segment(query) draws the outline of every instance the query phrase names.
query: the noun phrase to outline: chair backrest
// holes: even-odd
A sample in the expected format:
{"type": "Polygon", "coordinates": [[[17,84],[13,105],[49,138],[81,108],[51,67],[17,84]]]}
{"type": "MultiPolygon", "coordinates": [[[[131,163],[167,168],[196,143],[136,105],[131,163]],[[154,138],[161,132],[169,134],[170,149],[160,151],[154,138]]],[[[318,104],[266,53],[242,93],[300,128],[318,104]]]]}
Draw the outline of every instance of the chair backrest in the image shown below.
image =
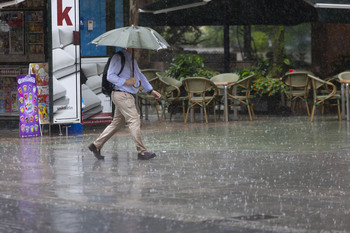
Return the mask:
{"type": "Polygon", "coordinates": [[[236,85],[241,87],[245,89],[250,89],[251,82],[252,80],[255,76],[254,74],[252,75],[250,75],[242,79],[237,82],[236,81],[236,85]]]}
{"type": "Polygon", "coordinates": [[[211,78],[210,80],[213,82],[234,82],[238,81],[239,77],[237,74],[231,73],[225,73],[217,75],[216,75],[211,78]]]}
{"type": "Polygon", "coordinates": [[[140,71],[142,72],[140,73],[143,73],[148,80],[151,80],[157,77],[156,73],[160,71],[159,70],[153,69],[144,69],[140,71]]]}
{"type": "Polygon", "coordinates": [[[292,87],[304,87],[308,86],[309,82],[309,73],[307,72],[295,72],[291,73],[286,73],[284,77],[283,78],[284,83],[289,86],[292,87]]]}
{"type": "Polygon", "coordinates": [[[154,90],[160,90],[161,86],[161,84],[159,79],[156,75],[154,78],[148,80],[151,85],[152,86],[154,90]]]}
{"type": "Polygon", "coordinates": [[[326,81],[312,75],[308,75],[310,79],[310,80],[312,83],[313,89],[316,90],[325,85],[329,83],[329,82],[326,81]]]}
{"type": "Polygon", "coordinates": [[[176,91],[177,92],[177,96],[180,96],[181,94],[180,86],[181,88],[182,84],[183,83],[171,77],[167,76],[166,76],[164,72],[157,72],[156,74],[159,79],[160,83],[160,87],[159,91],[160,91],[162,95],[166,96],[169,95],[173,96],[175,94],[172,92],[176,91]]]}
{"type": "Polygon", "coordinates": [[[253,79],[254,77],[255,79],[255,74],[251,75],[250,75],[236,82],[229,86],[229,92],[231,95],[235,95],[236,96],[241,94],[236,93],[236,91],[240,92],[245,93],[245,96],[248,97],[250,96],[251,83],[253,79]],[[236,90],[235,92],[235,87],[239,87],[239,90],[236,90]]]}
{"type": "Polygon", "coordinates": [[[212,88],[216,88],[215,84],[210,80],[206,78],[200,77],[188,77],[190,78],[185,78],[182,82],[186,91],[189,93],[204,93],[212,88]]]}
{"type": "Polygon", "coordinates": [[[336,86],[332,83],[328,81],[324,80],[321,79],[312,75],[309,75],[309,77],[311,81],[313,88],[314,97],[318,96],[317,95],[317,89],[321,88],[319,87],[324,87],[329,92],[327,97],[325,97],[325,99],[329,98],[335,94],[336,92],[336,86]]]}
{"type": "Polygon", "coordinates": [[[339,80],[350,80],[350,71],[345,71],[339,74],[338,75],[339,80]]]}
{"type": "Polygon", "coordinates": [[[181,87],[182,86],[182,82],[171,77],[167,76],[166,76],[164,72],[157,72],[156,74],[159,79],[163,82],[170,86],[172,85],[177,87],[181,87]]]}

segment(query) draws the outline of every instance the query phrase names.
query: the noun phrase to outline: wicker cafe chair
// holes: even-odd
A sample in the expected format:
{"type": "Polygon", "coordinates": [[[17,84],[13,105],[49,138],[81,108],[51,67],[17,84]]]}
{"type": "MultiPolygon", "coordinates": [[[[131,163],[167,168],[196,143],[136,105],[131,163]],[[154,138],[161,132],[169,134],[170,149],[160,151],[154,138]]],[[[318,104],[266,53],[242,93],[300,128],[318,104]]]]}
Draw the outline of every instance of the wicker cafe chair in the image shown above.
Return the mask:
{"type": "Polygon", "coordinates": [[[141,73],[145,75],[145,77],[149,80],[153,80],[154,78],[158,78],[157,77],[156,73],[160,71],[156,69],[143,69],[142,68],[141,73]]]}
{"type": "Polygon", "coordinates": [[[330,100],[331,99],[336,98],[337,102],[338,110],[338,119],[341,120],[340,103],[339,104],[340,96],[336,97],[336,86],[332,83],[331,82],[320,79],[314,76],[309,74],[308,76],[309,76],[312,86],[313,90],[313,97],[314,99],[313,106],[311,114],[311,121],[313,121],[314,116],[316,108],[318,105],[323,104],[326,100],[330,100]],[[326,93],[318,92],[318,90],[323,87],[327,90],[330,92],[326,93]]]}
{"type": "Polygon", "coordinates": [[[181,105],[182,107],[183,118],[185,121],[185,103],[188,99],[188,96],[181,96],[181,90],[182,82],[179,81],[175,79],[165,75],[163,72],[157,72],[157,77],[159,78],[160,82],[160,89],[161,93],[164,98],[164,101],[162,111],[161,119],[165,118],[165,112],[167,108],[169,113],[170,111],[170,121],[172,118],[172,116],[177,106],[181,105]]]}
{"type": "MultiPolygon", "coordinates": [[[[326,105],[327,106],[336,106],[338,111],[338,118],[340,119],[342,118],[341,113],[341,108],[340,104],[341,96],[341,92],[339,82],[338,75],[335,75],[331,77],[325,79],[325,81],[330,82],[335,85],[336,89],[336,90],[335,94],[331,97],[328,99],[331,100],[323,103],[321,103],[322,108],[321,111],[322,115],[324,114],[326,105]]],[[[324,90],[321,90],[321,94],[326,95],[332,91],[332,86],[326,85],[324,85],[324,90]]]]}
{"type": "Polygon", "coordinates": [[[301,100],[305,102],[306,107],[308,116],[310,116],[310,112],[308,103],[307,99],[310,88],[309,79],[310,81],[309,75],[308,77],[309,72],[294,72],[290,73],[287,73],[283,76],[282,81],[287,85],[288,89],[285,93],[289,102],[291,102],[291,108],[292,112],[295,112],[295,107],[297,100],[301,100]]]}
{"type": "Polygon", "coordinates": [[[254,111],[252,105],[250,101],[251,97],[250,93],[252,80],[255,78],[255,75],[250,75],[234,83],[229,86],[228,98],[231,100],[237,100],[241,103],[245,105],[246,105],[248,112],[250,120],[252,121],[255,117],[254,111]],[[236,94],[235,91],[235,87],[237,87],[236,94]]]}
{"type": "MultiPolygon", "coordinates": [[[[237,74],[231,73],[224,73],[222,74],[216,75],[214,76],[210,79],[213,83],[217,85],[218,91],[217,97],[215,99],[216,105],[220,114],[220,108],[223,103],[224,105],[224,86],[222,85],[218,85],[215,83],[220,83],[224,82],[233,83],[239,80],[239,76],[237,74]]],[[[223,116],[223,120],[225,120],[225,112],[224,112],[223,116]]],[[[223,110],[225,111],[225,109],[223,110]]],[[[215,109],[214,110],[215,112],[215,109]]]]}
{"type": "MultiPolygon", "coordinates": [[[[208,123],[207,110],[207,106],[213,101],[217,94],[217,88],[215,84],[210,80],[206,78],[200,77],[188,77],[190,78],[185,78],[182,82],[186,91],[187,91],[188,95],[188,106],[186,115],[185,119],[185,123],[187,123],[188,116],[190,109],[196,106],[203,108],[205,116],[206,123],[208,123]]],[[[216,115],[214,110],[214,119],[216,119],[216,115]]]]}
{"type": "MultiPolygon", "coordinates": [[[[146,107],[150,105],[155,107],[157,115],[159,121],[161,121],[161,118],[159,114],[159,107],[161,106],[161,102],[160,101],[155,99],[153,96],[143,92],[142,91],[141,87],[138,93],[139,101],[138,105],[139,104],[140,113],[141,119],[143,116],[143,109],[142,111],[143,106],[147,106],[146,107]]],[[[156,76],[153,78],[148,80],[149,82],[155,90],[159,90],[160,88],[160,82],[158,77],[156,76]]]]}

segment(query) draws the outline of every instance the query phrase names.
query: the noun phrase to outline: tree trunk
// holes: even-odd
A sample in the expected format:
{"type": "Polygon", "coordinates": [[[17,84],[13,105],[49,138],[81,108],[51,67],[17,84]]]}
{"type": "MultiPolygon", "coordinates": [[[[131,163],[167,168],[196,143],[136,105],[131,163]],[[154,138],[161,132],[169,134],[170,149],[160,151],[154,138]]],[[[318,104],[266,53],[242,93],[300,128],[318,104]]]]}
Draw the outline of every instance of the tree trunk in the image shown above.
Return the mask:
{"type": "MultiPolygon", "coordinates": [[[[126,26],[133,25],[138,26],[138,22],[139,14],[138,9],[143,7],[151,3],[153,1],[151,0],[130,0],[129,3],[130,8],[129,11],[130,18],[129,25],[126,26]]],[[[148,50],[144,50],[136,49],[134,55],[135,53],[135,59],[137,60],[140,67],[144,68],[147,66],[149,66],[149,52],[148,50]]]]}
{"type": "Polygon", "coordinates": [[[130,13],[130,17],[129,21],[130,20],[129,24],[132,25],[137,25],[138,23],[138,0],[130,0],[130,7],[129,11],[130,13]]]}

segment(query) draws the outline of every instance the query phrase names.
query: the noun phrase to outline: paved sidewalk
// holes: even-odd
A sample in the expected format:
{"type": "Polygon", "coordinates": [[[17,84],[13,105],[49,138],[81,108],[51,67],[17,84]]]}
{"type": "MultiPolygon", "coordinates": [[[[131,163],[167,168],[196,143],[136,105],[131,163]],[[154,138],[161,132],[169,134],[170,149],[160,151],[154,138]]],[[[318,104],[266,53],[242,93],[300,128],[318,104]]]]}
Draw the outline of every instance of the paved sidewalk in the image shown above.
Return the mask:
{"type": "Polygon", "coordinates": [[[143,139],[149,150],[156,152],[158,157],[149,161],[138,161],[135,147],[126,129],[106,143],[101,153],[106,157],[104,161],[97,161],[87,147],[102,131],[103,127],[84,129],[83,135],[67,136],[46,136],[37,138],[19,139],[16,130],[1,130],[0,145],[0,232],[131,232],[135,233],[148,232],[205,232],[350,232],[350,122],[319,116],[312,123],[305,117],[261,117],[253,122],[245,120],[204,124],[199,122],[184,124],[180,121],[159,123],[154,119],[142,122],[143,139]]]}

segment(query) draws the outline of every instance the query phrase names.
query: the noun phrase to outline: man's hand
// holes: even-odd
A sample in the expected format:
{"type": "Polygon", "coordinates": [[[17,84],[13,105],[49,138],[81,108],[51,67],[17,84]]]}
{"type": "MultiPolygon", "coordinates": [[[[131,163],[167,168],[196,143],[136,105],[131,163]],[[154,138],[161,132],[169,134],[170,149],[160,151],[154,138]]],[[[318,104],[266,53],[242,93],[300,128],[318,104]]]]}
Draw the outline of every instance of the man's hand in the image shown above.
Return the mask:
{"type": "Polygon", "coordinates": [[[161,94],[154,90],[153,90],[151,94],[153,97],[156,97],[154,98],[158,100],[161,96],[161,94]]]}
{"type": "Polygon", "coordinates": [[[135,85],[136,81],[137,81],[135,77],[130,77],[132,78],[127,79],[124,84],[127,85],[131,86],[134,85],[135,85]]]}

